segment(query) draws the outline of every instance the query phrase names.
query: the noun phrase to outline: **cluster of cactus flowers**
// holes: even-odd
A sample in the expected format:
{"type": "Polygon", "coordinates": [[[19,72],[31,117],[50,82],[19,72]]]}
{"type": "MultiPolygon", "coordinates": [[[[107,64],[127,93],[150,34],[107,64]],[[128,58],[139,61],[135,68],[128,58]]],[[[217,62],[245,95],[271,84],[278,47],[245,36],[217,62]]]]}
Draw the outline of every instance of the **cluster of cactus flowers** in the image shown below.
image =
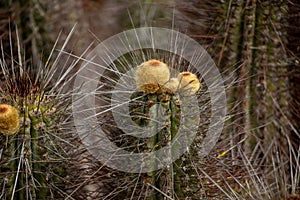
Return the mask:
{"type": "MultiPolygon", "coordinates": [[[[197,76],[189,71],[179,72],[177,77],[170,77],[170,70],[168,65],[158,60],[151,59],[139,65],[135,71],[136,93],[132,96],[135,98],[142,97],[131,106],[131,115],[136,124],[143,126],[147,125],[152,127],[152,131],[156,134],[148,139],[147,144],[147,149],[143,150],[149,152],[158,150],[164,146],[170,144],[172,140],[178,132],[181,116],[180,95],[186,96],[195,95],[201,87],[201,84],[197,76]],[[162,106],[165,110],[165,118],[161,119],[158,106],[162,106]],[[165,120],[164,123],[160,120],[165,120]],[[161,129],[161,124],[163,125],[161,129]]],[[[157,171],[149,172],[147,182],[153,187],[149,195],[149,199],[164,199],[165,197],[163,193],[168,196],[175,198],[184,198],[185,196],[181,183],[182,173],[180,167],[182,161],[179,159],[165,169],[157,171]],[[169,185],[166,189],[166,182],[169,185]]],[[[152,160],[153,169],[155,169],[159,161],[152,160]]]]}
{"type": "Polygon", "coordinates": [[[196,93],[200,89],[201,85],[199,80],[196,75],[192,73],[187,71],[179,73],[176,78],[170,78],[170,70],[166,63],[153,59],[145,62],[138,66],[135,72],[135,81],[136,79],[137,90],[146,93],[150,93],[150,94],[162,92],[175,93],[180,91],[186,94],[191,95],[196,93]]]}

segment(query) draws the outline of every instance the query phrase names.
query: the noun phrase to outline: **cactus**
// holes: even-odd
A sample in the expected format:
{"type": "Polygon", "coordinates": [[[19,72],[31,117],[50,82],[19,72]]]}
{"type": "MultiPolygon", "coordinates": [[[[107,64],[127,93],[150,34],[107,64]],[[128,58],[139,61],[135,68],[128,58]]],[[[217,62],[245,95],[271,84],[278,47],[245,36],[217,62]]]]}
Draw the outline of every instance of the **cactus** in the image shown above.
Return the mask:
{"type": "MultiPolygon", "coordinates": [[[[202,161],[197,158],[197,151],[201,143],[201,139],[193,144],[188,153],[167,167],[147,174],[134,174],[117,172],[105,167],[86,154],[76,157],[79,168],[72,168],[79,176],[72,180],[76,185],[75,189],[70,181],[66,184],[74,197],[84,199],[91,198],[122,199],[162,199],[168,197],[174,199],[209,199],[213,198],[244,199],[295,199],[299,198],[299,120],[297,91],[298,79],[297,32],[299,28],[297,24],[299,6],[296,1],[261,2],[253,1],[183,1],[171,2],[175,4],[174,27],[183,26],[184,32],[201,42],[214,57],[227,81],[235,78],[228,89],[230,117],[222,139],[214,152],[202,161]],[[292,87],[288,93],[287,81],[292,87]]],[[[5,127],[1,131],[0,162],[0,187],[5,189],[0,194],[0,198],[8,199],[13,195],[16,199],[45,198],[57,198],[64,195],[63,177],[69,176],[64,169],[68,166],[66,157],[57,140],[65,138],[59,133],[63,130],[60,125],[68,111],[61,108],[67,96],[60,93],[60,89],[49,82],[52,76],[45,65],[40,72],[37,67],[26,67],[26,76],[17,70],[13,71],[20,62],[17,55],[14,67],[5,67],[11,59],[2,59],[2,74],[0,115],[2,105],[10,105],[19,112],[20,124],[14,119],[13,129],[5,127]],[[20,80],[18,84],[9,80],[20,80]],[[48,171],[44,175],[39,171],[48,171]]],[[[187,95],[200,87],[200,82],[184,79],[187,70],[182,66],[180,75],[160,81],[154,77],[156,82],[144,85],[137,79],[137,85],[141,85],[131,97],[130,114],[134,122],[141,127],[148,126],[158,133],[149,139],[136,140],[129,137],[120,137],[109,117],[99,119],[101,126],[109,127],[108,134],[113,141],[122,147],[130,148],[137,152],[150,152],[159,149],[170,142],[177,132],[181,110],[179,94],[187,95]],[[160,119],[161,110],[166,111],[163,128],[159,131],[161,123],[154,119],[160,119]]],[[[136,22],[136,16],[141,6],[133,7],[133,23],[153,25],[170,25],[172,20],[166,21],[174,13],[160,4],[158,12],[153,12],[151,6],[156,3],[147,0],[146,12],[142,11],[141,22],[136,22]]],[[[34,32],[30,47],[34,49],[44,46],[34,32]]],[[[150,59],[157,58],[172,66],[175,62],[169,60],[170,55],[146,57],[150,59]]],[[[28,37],[28,23],[25,28],[20,26],[24,40],[28,37]]],[[[33,5],[33,1],[21,1],[20,6],[33,5]]],[[[24,25],[28,19],[25,12],[20,21],[24,25]]],[[[35,50],[34,64],[41,63],[35,50]]],[[[134,67],[141,64],[137,62],[125,61],[134,67]]],[[[108,75],[106,83],[116,77],[108,75]]],[[[81,148],[80,143],[76,140],[76,146],[81,148]]],[[[154,168],[159,163],[152,162],[154,168]]],[[[75,151],[73,147],[68,153],[75,151]]]]}
{"type": "Polygon", "coordinates": [[[179,13],[178,18],[190,20],[187,33],[196,39],[202,44],[208,44],[207,48],[220,68],[225,79],[232,80],[230,76],[235,79],[231,87],[228,87],[228,107],[230,112],[227,125],[224,130],[222,139],[215,149],[220,152],[215,161],[213,153],[209,159],[202,162],[208,163],[199,168],[205,178],[202,181],[203,187],[207,194],[206,198],[211,198],[215,195],[220,199],[224,198],[245,199],[286,199],[290,191],[292,194],[299,193],[299,135],[296,134],[299,113],[295,111],[295,103],[298,99],[296,87],[299,81],[294,77],[299,77],[299,51],[294,50],[300,45],[297,39],[299,28],[299,15],[295,14],[299,12],[299,3],[295,1],[278,1],[274,2],[266,1],[241,1],[184,1],[176,2],[179,13]],[[282,162],[290,164],[283,166],[282,162]],[[248,187],[244,186],[252,182],[248,187]],[[256,176],[257,180],[251,179],[256,176]],[[278,185],[272,188],[271,185],[278,185]]]}
{"type": "MultiPolygon", "coordinates": [[[[141,64],[136,70],[135,77],[137,89],[143,91],[141,92],[134,93],[132,99],[140,99],[131,105],[131,116],[135,116],[134,121],[140,126],[147,126],[151,127],[151,132],[155,134],[147,140],[147,147],[146,151],[150,152],[158,150],[166,145],[170,145],[176,136],[180,123],[181,113],[179,92],[186,95],[193,95],[200,89],[200,83],[196,75],[189,72],[183,72],[179,74],[177,78],[170,78],[170,73],[166,64],[156,60],[151,60],[141,64]],[[161,118],[162,112],[165,113],[165,118],[161,118]]],[[[181,199],[185,197],[183,189],[181,185],[182,173],[180,168],[183,167],[181,159],[176,161],[165,169],[156,171],[159,161],[154,158],[151,160],[154,171],[147,173],[150,181],[148,184],[152,185],[147,199],[164,199],[166,195],[173,198],[177,198],[181,199]]],[[[173,153],[171,149],[170,156],[173,153]]]]}
{"type": "MultiPolygon", "coordinates": [[[[1,90],[0,121],[0,144],[0,187],[4,189],[0,192],[1,199],[56,199],[66,195],[64,190],[66,182],[64,178],[68,164],[68,155],[62,147],[66,147],[66,140],[67,134],[62,132],[62,126],[67,118],[69,99],[67,93],[63,93],[63,82],[68,73],[63,73],[56,79],[57,83],[51,81],[57,69],[57,61],[49,59],[46,64],[36,68],[23,60],[21,42],[17,40],[18,57],[11,54],[11,58],[6,58],[3,52],[0,63],[2,74],[1,90]]],[[[59,59],[60,54],[55,58],[59,59]]],[[[19,39],[17,32],[16,36],[19,39]]],[[[4,52],[3,46],[1,49],[4,52]]]]}

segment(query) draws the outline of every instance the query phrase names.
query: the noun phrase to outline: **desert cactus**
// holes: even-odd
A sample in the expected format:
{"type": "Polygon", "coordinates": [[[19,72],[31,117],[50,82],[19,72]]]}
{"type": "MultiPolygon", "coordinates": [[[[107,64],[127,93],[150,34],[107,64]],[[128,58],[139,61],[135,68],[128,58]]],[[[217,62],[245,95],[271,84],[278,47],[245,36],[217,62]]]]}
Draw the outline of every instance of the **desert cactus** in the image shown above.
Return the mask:
{"type": "MultiPolygon", "coordinates": [[[[131,116],[141,116],[135,119],[135,121],[140,126],[148,125],[151,129],[154,135],[149,138],[147,143],[148,151],[155,151],[166,145],[170,144],[177,134],[180,123],[181,112],[179,96],[178,92],[180,91],[185,95],[194,95],[200,88],[200,83],[196,75],[189,72],[183,72],[179,74],[177,78],[170,78],[170,73],[167,65],[164,63],[157,60],[151,60],[141,64],[136,70],[135,77],[137,89],[143,92],[139,93],[140,99],[137,105],[142,105],[143,109],[138,109],[133,104],[131,108],[131,116]],[[164,112],[164,120],[160,115],[164,112]]],[[[180,167],[182,161],[175,161],[175,162],[162,171],[153,171],[148,173],[150,179],[150,183],[152,187],[148,199],[164,199],[164,194],[174,198],[184,198],[183,189],[180,184],[182,175],[180,167]],[[165,185],[167,181],[169,183],[167,187],[165,185]]],[[[159,161],[155,159],[152,160],[153,169],[156,169],[159,161]]],[[[139,96],[135,93],[134,98],[139,96]]]]}
{"type": "Polygon", "coordinates": [[[63,178],[65,170],[67,166],[67,155],[62,148],[62,144],[66,135],[61,135],[61,128],[68,110],[68,100],[67,95],[62,93],[62,83],[63,79],[58,78],[55,85],[51,82],[55,68],[56,63],[49,59],[46,64],[37,69],[33,66],[28,66],[21,57],[22,52],[20,43],[18,43],[18,49],[19,57],[14,57],[7,59],[2,55],[0,63],[2,74],[1,90],[0,121],[0,159],[0,187],[4,189],[0,194],[0,199],[55,199],[65,195],[64,189],[65,183],[63,178]],[[8,64],[7,60],[11,60],[8,64]]]}

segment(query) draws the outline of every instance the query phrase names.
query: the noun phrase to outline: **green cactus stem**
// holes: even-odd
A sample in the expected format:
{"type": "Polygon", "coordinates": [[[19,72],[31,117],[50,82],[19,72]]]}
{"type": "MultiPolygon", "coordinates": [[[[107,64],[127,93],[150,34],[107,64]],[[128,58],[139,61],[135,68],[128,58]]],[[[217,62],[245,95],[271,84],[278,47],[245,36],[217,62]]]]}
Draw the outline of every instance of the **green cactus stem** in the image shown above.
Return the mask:
{"type": "Polygon", "coordinates": [[[51,186],[54,182],[58,185],[63,182],[55,180],[53,175],[56,170],[55,163],[55,159],[52,160],[51,157],[54,157],[53,147],[51,143],[52,141],[46,133],[52,126],[51,121],[55,118],[52,116],[56,113],[51,113],[52,108],[47,108],[48,104],[43,105],[39,103],[39,107],[25,104],[17,107],[20,111],[21,125],[20,130],[15,134],[17,135],[8,136],[7,141],[4,135],[1,136],[1,142],[4,148],[1,149],[2,155],[0,169],[0,174],[5,182],[4,187],[6,192],[5,193],[4,199],[48,199],[54,198],[53,196],[54,192],[51,186]]]}
{"type": "MultiPolygon", "coordinates": [[[[163,92],[164,93],[156,92],[158,93],[151,94],[139,93],[140,97],[141,97],[138,103],[141,106],[132,106],[131,111],[131,115],[136,124],[140,126],[148,126],[153,134],[147,141],[147,151],[152,152],[158,150],[166,145],[170,145],[173,138],[176,136],[180,122],[180,104],[178,99],[175,94],[170,94],[163,92]]],[[[161,170],[156,170],[148,173],[149,180],[151,180],[149,184],[153,187],[148,197],[150,199],[157,200],[165,198],[161,191],[171,196],[183,197],[183,193],[180,184],[180,176],[181,174],[178,163],[174,162],[176,163],[170,165],[167,170],[159,171],[161,170]],[[167,190],[164,188],[166,181],[170,183],[167,190]]],[[[157,169],[158,164],[158,160],[154,158],[151,162],[153,169],[157,169]]],[[[139,95],[135,94],[134,96],[135,98],[139,95]]]]}

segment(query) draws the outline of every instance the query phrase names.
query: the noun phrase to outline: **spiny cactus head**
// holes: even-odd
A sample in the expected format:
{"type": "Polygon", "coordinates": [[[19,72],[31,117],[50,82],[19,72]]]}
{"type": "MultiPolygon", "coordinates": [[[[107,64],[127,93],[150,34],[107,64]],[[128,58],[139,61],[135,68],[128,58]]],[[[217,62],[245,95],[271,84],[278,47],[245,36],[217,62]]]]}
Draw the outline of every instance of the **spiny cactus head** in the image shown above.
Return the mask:
{"type": "Polygon", "coordinates": [[[17,109],[9,105],[5,104],[0,104],[0,132],[4,134],[5,135],[12,135],[16,133],[19,129],[19,115],[17,109]]]}
{"type": "Polygon", "coordinates": [[[195,94],[200,88],[201,86],[201,84],[197,76],[194,74],[190,72],[183,72],[179,73],[177,78],[179,82],[179,87],[184,94],[189,95],[195,94]]]}
{"type": "Polygon", "coordinates": [[[147,61],[138,66],[135,72],[135,79],[137,87],[138,90],[147,93],[154,93],[160,89],[165,84],[169,81],[170,75],[170,71],[168,66],[164,63],[158,60],[153,59],[148,61],[147,61]]]}

